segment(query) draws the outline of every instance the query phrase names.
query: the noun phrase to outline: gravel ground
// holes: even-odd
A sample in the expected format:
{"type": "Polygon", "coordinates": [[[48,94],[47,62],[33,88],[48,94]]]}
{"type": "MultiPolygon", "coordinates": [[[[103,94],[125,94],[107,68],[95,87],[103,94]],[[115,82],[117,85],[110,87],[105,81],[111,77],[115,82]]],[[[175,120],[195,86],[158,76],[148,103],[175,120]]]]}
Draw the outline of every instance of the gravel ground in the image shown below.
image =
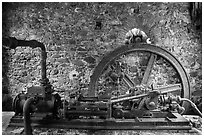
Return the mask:
{"type": "MultiPolygon", "coordinates": [[[[181,131],[175,130],[83,130],[65,129],[58,129],[34,128],[33,130],[33,134],[36,135],[200,135],[201,133],[202,132],[192,129],[194,130],[187,131],[179,130],[181,131]]],[[[13,128],[9,127],[8,129],[1,134],[6,135],[18,135],[23,134],[23,128],[13,128]]]]}

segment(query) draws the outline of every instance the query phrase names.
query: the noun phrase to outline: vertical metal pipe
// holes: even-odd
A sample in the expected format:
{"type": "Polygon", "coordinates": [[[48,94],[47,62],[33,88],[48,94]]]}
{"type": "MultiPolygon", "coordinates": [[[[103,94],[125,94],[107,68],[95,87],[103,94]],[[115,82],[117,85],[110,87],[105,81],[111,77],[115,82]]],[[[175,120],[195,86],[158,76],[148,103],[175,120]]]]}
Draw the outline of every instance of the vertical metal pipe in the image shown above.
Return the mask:
{"type": "Polygon", "coordinates": [[[37,48],[37,47],[41,48],[41,81],[42,79],[41,84],[46,87],[45,90],[45,95],[47,94],[47,90],[49,93],[49,89],[48,89],[50,86],[48,78],[47,80],[46,71],[46,62],[47,54],[46,49],[44,44],[39,42],[35,40],[25,41],[27,40],[17,40],[17,39],[13,37],[9,37],[7,38],[3,38],[3,40],[2,41],[4,46],[6,46],[11,49],[14,49],[19,46],[26,47],[37,48]]]}
{"type": "Polygon", "coordinates": [[[41,53],[42,60],[41,58],[41,65],[42,69],[41,67],[41,72],[42,80],[46,81],[45,83],[47,83],[46,71],[46,53],[45,48],[41,48],[42,52],[41,53]]]}
{"type": "Polygon", "coordinates": [[[23,107],[23,111],[24,121],[24,131],[25,135],[32,135],[32,129],[31,125],[30,112],[31,107],[30,107],[34,100],[34,98],[30,98],[28,99],[27,99],[23,107]]]}
{"type": "Polygon", "coordinates": [[[14,49],[19,46],[26,47],[36,48],[39,47],[41,48],[41,74],[43,83],[47,84],[46,69],[46,60],[47,56],[46,49],[43,43],[41,43],[35,40],[25,41],[27,40],[16,40],[18,39],[11,37],[7,37],[9,38],[3,38],[2,43],[3,41],[3,45],[7,46],[9,48],[14,49]]]}

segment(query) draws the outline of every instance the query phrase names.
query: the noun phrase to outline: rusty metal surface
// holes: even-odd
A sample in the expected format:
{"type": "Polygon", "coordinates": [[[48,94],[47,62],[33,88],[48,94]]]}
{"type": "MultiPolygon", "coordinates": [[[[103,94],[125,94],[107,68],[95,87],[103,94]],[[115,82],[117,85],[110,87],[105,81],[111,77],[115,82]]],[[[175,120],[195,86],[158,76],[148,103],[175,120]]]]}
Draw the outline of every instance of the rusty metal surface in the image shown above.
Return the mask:
{"type": "MultiPolygon", "coordinates": [[[[178,114],[185,110],[180,104],[178,97],[190,98],[189,81],[184,69],[175,57],[170,53],[158,47],[151,45],[142,43],[130,45],[125,45],[116,49],[104,57],[95,69],[91,78],[88,96],[84,96],[78,92],[74,96],[70,95],[69,99],[64,100],[64,105],[62,106],[61,98],[58,94],[54,94],[49,81],[46,76],[46,51],[44,45],[34,40],[30,41],[18,40],[14,38],[4,40],[10,48],[15,48],[18,46],[28,46],[33,48],[40,47],[42,60],[41,61],[42,72],[41,87],[32,87],[28,89],[28,93],[23,93],[18,95],[14,102],[14,110],[17,110],[15,116],[11,119],[10,126],[24,126],[26,134],[32,134],[32,127],[58,128],[85,129],[118,130],[122,129],[129,130],[150,130],[190,130],[191,128],[190,122],[178,114]],[[122,55],[131,53],[136,51],[143,52],[149,52],[150,56],[147,62],[143,77],[139,85],[127,75],[120,70],[115,59],[122,55]],[[176,70],[180,79],[179,83],[175,83],[171,85],[155,88],[149,88],[148,81],[155,62],[158,57],[161,57],[167,60],[176,70]],[[111,92],[116,89],[118,93],[122,91],[113,84],[115,87],[105,92],[104,96],[97,97],[95,93],[97,90],[97,83],[105,68],[111,63],[115,63],[115,66],[110,66],[117,71],[109,75],[118,83],[115,83],[119,85],[119,76],[130,88],[123,94],[114,96],[111,92]],[[181,94],[177,97],[169,96],[167,94],[178,91],[181,94]],[[52,115],[40,116],[35,116],[40,113],[49,113],[52,115]],[[35,100],[27,106],[26,102],[33,98],[35,100]],[[159,99],[161,95],[164,99],[159,99]],[[22,105],[24,109],[21,111],[22,105]]],[[[188,104],[183,102],[183,106],[188,110],[188,104]]]]}
{"type": "MultiPolygon", "coordinates": [[[[118,48],[111,52],[105,56],[104,57],[96,67],[94,70],[93,74],[91,77],[89,85],[89,91],[88,95],[89,97],[93,97],[96,96],[97,82],[107,66],[118,57],[124,54],[133,53],[131,52],[139,51],[137,52],[144,51],[153,54],[151,57],[149,63],[150,68],[147,68],[147,70],[145,74],[149,74],[151,70],[151,67],[154,61],[153,61],[155,57],[153,55],[155,55],[160,56],[166,60],[174,67],[178,74],[180,78],[181,82],[181,88],[182,88],[180,96],[186,98],[190,98],[190,86],[189,82],[188,77],[183,67],[177,59],[169,52],[159,47],[157,47],[153,45],[142,43],[137,43],[135,44],[125,45],[118,48]]],[[[186,109],[187,110],[188,110],[189,104],[184,102],[183,105],[186,109]]],[[[148,76],[144,76],[142,83],[146,83],[148,76]]]]}
{"type": "MultiPolygon", "coordinates": [[[[106,120],[100,119],[76,119],[72,120],[62,119],[57,120],[55,119],[48,119],[40,117],[31,117],[32,124],[31,122],[32,127],[56,128],[73,129],[83,129],[108,130],[118,130],[122,129],[127,130],[189,130],[192,128],[188,120],[187,120],[177,113],[173,113],[172,116],[159,118],[160,117],[150,118],[146,118],[126,119],[104,119],[106,120]]],[[[9,127],[15,126],[19,126],[18,127],[24,126],[22,117],[13,117],[11,120],[9,127]]]]}
{"type": "Polygon", "coordinates": [[[29,40],[31,41],[23,40],[17,40],[17,39],[13,37],[8,37],[10,38],[3,38],[2,43],[3,41],[3,45],[5,45],[9,48],[14,49],[17,47],[21,47],[19,46],[26,47],[37,48],[37,47],[41,48],[41,73],[42,79],[44,83],[47,83],[46,70],[46,60],[47,56],[46,49],[43,43],[41,43],[35,40],[29,40]]]}

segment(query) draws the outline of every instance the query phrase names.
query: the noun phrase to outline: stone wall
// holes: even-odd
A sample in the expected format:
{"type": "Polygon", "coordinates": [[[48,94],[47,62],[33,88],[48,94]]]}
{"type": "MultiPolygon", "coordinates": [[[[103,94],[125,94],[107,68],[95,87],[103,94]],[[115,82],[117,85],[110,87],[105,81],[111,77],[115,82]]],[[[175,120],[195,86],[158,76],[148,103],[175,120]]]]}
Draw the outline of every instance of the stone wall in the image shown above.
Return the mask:
{"type": "MultiPolygon", "coordinates": [[[[120,46],[124,43],[124,35],[132,28],[139,28],[146,32],[149,37],[153,40],[155,45],[163,48],[174,54],[184,67],[189,76],[192,92],[196,91],[201,92],[202,72],[201,73],[202,66],[201,35],[194,29],[189,12],[188,3],[101,3],[73,3],[3,3],[3,26],[2,30],[3,36],[10,36],[19,39],[30,40],[34,39],[45,44],[48,52],[47,67],[47,74],[53,87],[57,90],[66,90],[75,89],[82,85],[87,87],[94,68],[102,58],[104,54],[109,52],[120,46]]],[[[39,84],[40,74],[40,49],[35,49],[18,47],[16,50],[8,50],[3,48],[3,63],[2,67],[3,77],[3,92],[8,90],[13,96],[25,89],[28,86],[39,84]]]]}

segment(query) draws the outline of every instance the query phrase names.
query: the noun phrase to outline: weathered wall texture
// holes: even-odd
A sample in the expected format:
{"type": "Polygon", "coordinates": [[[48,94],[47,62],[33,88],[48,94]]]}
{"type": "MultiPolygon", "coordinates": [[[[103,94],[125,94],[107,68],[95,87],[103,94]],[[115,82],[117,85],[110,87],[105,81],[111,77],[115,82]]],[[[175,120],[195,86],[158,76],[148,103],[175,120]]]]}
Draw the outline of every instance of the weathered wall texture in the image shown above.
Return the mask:
{"type": "MultiPolygon", "coordinates": [[[[113,50],[117,47],[121,46],[124,42],[124,37],[127,31],[135,27],[139,28],[145,31],[150,38],[154,40],[155,45],[163,48],[175,55],[185,68],[190,77],[190,80],[192,92],[197,91],[201,92],[202,69],[201,60],[201,36],[193,29],[187,3],[12,3],[8,4],[4,4],[3,11],[3,36],[10,36],[19,39],[31,40],[34,39],[46,44],[48,54],[47,65],[48,70],[47,73],[51,83],[56,90],[68,90],[77,88],[81,85],[87,86],[93,69],[106,53],[113,50]],[[77,81],[74,77],[78,77],[77,81]]],[[[20,48],[13,50],[7,50],[3,49],[3,86],[5,90],[8,89],[14,95],[27,86],[39,84],[40,74],[40,49],[20,48]]]]}

